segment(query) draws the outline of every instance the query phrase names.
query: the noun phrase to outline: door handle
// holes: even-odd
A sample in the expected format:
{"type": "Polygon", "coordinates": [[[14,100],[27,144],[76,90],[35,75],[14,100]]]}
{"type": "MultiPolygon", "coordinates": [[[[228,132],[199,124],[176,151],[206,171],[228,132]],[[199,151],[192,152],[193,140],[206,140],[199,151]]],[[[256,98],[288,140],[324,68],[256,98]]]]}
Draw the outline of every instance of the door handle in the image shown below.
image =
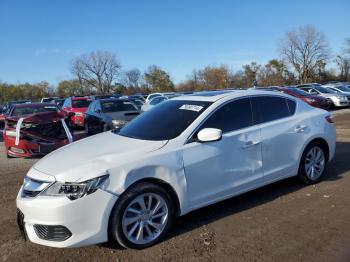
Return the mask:
{"type": "Polygon", "coordinates": [[[302,133],[306,131],[307,127],[308,126],[302,125],[298,125],[297,127],[296,125],[295,132],[300,133],[302,133]]]}
{"type": "Polygon", "coordinates": [[[244,143],[242,147],[243,148],[245,149],[248,148],[252,147],[261,143],[261,141],[248,141],[244,143]]]}

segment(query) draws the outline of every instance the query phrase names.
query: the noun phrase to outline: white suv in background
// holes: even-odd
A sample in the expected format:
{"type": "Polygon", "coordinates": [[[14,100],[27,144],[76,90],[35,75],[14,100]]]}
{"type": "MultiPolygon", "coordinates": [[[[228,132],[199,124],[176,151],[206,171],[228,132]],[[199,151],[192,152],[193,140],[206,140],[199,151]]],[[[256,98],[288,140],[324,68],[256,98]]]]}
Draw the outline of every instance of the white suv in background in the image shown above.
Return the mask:
{"type": "Polygon", "coordinates": [[[330,113],[310,106],[301,100],[281,93],[253,90],[239,90],[228,92],[203,92],[195,95],[173,98],[142,114],[118,131],[106,132],[80,140],[57,150],[38,161],[28,172],[17,196],[18,224],[32,242],[53,247],[77,247],[109,241],[115,241],[125,247],[141,249],[159,242],[169,230],[174,219],[191,211],[288,177],[297,176],[307,184],[317,183],[324,173],[328,162],[333,158],[336,145],[336,132],[330,113]]]}

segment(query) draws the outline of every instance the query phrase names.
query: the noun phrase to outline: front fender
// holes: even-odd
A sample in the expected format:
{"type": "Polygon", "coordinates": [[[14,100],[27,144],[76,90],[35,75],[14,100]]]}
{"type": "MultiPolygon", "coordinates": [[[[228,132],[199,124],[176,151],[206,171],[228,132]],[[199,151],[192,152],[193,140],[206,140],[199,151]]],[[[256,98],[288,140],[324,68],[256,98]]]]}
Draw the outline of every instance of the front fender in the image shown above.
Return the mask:
{"type": "Polygon", "coordinates": [[[107,189],[114,194],[119,195],[123,194],[130,186],[141,180],[146,179],[153,178],[165,183],[172,187],[178,198],[180,207],[181,215],[187,206],[186,197],[187,186],[186,179],[182,162],[182,154],[179,152],[172,152],[164,155],[160,155],[134,162],[122,167],[108,170],[110,177],[110,184],[107,189]]]}

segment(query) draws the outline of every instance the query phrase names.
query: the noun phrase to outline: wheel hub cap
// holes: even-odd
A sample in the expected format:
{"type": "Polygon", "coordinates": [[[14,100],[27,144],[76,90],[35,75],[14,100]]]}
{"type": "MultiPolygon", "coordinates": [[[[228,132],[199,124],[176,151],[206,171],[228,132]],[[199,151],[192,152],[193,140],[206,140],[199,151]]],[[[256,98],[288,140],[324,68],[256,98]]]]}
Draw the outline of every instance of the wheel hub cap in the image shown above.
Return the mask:
{"type": "Polygon", "coordinates": [[[308,178],[312,180],[317,180],[322,174],[324,170],[325,164],[325,158],[323,150],[319,147],[318,148],[317,146],[310,149],[306,156],[305,163],[305,171],[307,175],[308,178]]]}
{"type": "Polygon", "coordinates": [[[167,223],[168,217],[168,209],[167,205],[165,201],[160,195],[153,193],[147,193],[139,196],[132,200],[125,210],[122,220],[122,226],[123,232],[126,238],[133,243],[138,244],[146,244],[156,239],[163,231],[167,223]]]}

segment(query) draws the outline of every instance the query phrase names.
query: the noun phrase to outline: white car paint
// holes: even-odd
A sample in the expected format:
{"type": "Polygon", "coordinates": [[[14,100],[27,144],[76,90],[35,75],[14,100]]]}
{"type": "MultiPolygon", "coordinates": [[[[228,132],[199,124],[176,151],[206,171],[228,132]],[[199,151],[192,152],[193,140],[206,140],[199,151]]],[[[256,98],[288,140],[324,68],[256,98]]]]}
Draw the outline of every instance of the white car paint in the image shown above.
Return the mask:
{"type": "Polygon", "coordinates": [[[106,132],[76,142],[58,149],[37,162],[28,172],[27,177],[40,181],[78,182],[109,174],[109,181],[105,188],[76,200],[70,200],[66,197],[45,196],[23,197],[23,185],[17,195],[17,207],[23,212],[26,231],[29,239],[33,242],[44,245],[56,247],[77,247],[108,241],[108,220],[112,209],[119,197],[134,183],[144,178],[156,178],[171,186],[176,194],[179,201],[180,209],[179,216],[196,209],[297,174],[301,156],[308,143],[317,137],[326,140],[329,148],[329,161],[334,155],[336,142],[334,125],[324,121],[329,112],[306,105],[303,101],[281,93],[254,90],[244,91],[239,90],[211,96],[182,96],[171,100],[192,101],[208,101],[213,103],[201,114],[178,136],[171,140],[159,141],[149,141],[130,138],[106,132]],[[264,95],[285,97],[296,102],[296,113],[292,116],[266,123],[255,125],[223,134],[221,140],[207,143],[195,142],[188,142],[190,138],[205,120],[218,108],[227,102],[249,96],[262,96],[264,95]],[[34,224],[66,226],[72,233],[72,237],[60,242],[40,239],[33,228],[34,224]]]}
{"type": "Polygon", "coordinates": [[[145,103],[149,102],[150,100],[158,96],[164,96],[160,93],[153,93],[149,94],[146,98],[145,103]]]}

